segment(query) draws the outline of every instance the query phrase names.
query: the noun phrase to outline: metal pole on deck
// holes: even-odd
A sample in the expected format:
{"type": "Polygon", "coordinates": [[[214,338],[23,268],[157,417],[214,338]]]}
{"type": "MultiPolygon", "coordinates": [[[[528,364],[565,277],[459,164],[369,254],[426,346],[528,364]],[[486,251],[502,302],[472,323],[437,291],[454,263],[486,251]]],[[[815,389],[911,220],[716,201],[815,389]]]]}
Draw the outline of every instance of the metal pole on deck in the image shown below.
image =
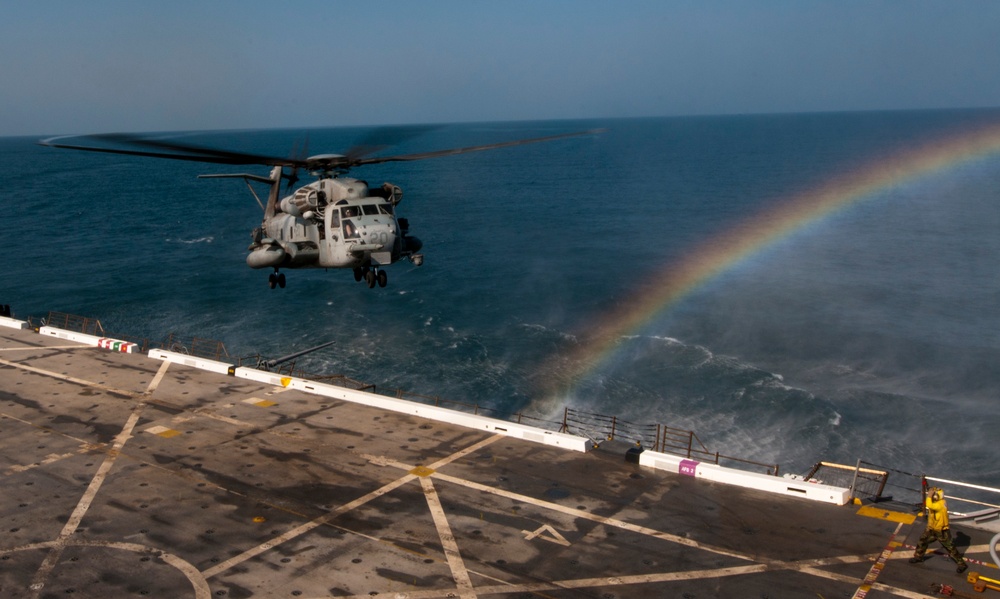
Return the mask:
{"type": "Polygon", "coordinates": [[[855,492],[857,480],[859,475],[861,460],[858,458],[855,471],[853,479],[850,488],[850,496],[852,499],[855,498],[855,492]]]}

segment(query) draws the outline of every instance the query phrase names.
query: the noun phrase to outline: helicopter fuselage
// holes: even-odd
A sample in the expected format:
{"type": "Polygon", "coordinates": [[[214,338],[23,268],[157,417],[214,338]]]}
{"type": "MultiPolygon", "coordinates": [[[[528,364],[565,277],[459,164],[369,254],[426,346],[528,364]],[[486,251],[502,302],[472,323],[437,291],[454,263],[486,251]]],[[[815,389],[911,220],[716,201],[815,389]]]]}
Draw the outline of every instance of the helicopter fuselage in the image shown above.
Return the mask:
{"type": "Polygon", "coordinates": [[[376,269],[407,257],[419,262],[420,241],[407,235],[406,219],[396,219],[395,208],[402,196],[402,189],[389,183],[372,190],[365,181],[351,178],[323,178],[298,189],[291,195],[278,200],[273,189],[261,228],[255,229],[246,262],[251,268],[337,268],[376,269]]]}

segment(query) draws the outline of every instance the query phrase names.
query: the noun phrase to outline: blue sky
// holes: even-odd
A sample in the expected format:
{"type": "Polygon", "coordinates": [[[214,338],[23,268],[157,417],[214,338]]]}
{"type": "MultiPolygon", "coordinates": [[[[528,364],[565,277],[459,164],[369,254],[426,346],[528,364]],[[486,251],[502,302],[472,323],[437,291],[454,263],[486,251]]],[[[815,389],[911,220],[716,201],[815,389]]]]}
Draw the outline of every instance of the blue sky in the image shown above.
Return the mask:
{"type": "Polygon", "coordinates": [[[993,0],[841,0],[825,2],[809,0],[600,1],[596,0],[410,1],[309,1],[269,2],[214,0],[155,2],[108,0],[0,0],[0,135],[38,135],[128,131],[290,127],[641,116],[940,108],[1000,106],[1000,2],[993,0]]]}

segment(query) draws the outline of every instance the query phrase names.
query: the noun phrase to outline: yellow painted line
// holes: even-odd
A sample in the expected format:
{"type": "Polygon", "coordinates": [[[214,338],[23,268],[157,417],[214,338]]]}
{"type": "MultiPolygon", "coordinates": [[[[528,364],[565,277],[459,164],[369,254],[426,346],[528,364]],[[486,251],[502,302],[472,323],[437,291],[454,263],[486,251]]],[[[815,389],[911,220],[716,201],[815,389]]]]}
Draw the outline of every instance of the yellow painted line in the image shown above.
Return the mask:
{"type": "Polygon", "coordinates": [[[409,471],[409,473],[419,477],[426,477],[431,475],[435,473],[435,470],[424,466],[417,466],[409,471]]]}
{"type": "Polygon", "coordinates": [[[269,400],[254,397],[244,400],[242,402],[264,408],[265,407],[269,407],[277,405],[277,403],[269,400]]]}
{"type": "Polygon", "coordinates": [[[160,436],[164,438],[171,438],[177,436],[181,434],[181,432],[164,426],[154,426],[144,430],[144,432],[154,434],[160,436]]]}
{"type": "Polygon", "coordinates": [[[858,515],[885,520],[908,525],[912,524],[915,520],[916,516],[913,514],[909,514],[878,508],[874,506],[863,506],[857,512],[858,515]]]}

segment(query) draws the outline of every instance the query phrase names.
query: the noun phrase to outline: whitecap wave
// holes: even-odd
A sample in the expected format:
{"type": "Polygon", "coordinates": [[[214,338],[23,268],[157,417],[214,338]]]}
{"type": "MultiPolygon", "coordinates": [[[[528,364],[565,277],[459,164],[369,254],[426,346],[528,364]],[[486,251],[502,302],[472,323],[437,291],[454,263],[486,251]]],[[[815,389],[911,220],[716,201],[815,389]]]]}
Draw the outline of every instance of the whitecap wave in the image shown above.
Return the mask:
{"type": "Polygon", "coordinates": [[[180,239],[182,238],[174,239],[167,239],[168,242],[173,242],[190,245],[194,244],[203,243],[210,243],[214,242],[214,236],[207,236],[194,239],[180,239]]]}

